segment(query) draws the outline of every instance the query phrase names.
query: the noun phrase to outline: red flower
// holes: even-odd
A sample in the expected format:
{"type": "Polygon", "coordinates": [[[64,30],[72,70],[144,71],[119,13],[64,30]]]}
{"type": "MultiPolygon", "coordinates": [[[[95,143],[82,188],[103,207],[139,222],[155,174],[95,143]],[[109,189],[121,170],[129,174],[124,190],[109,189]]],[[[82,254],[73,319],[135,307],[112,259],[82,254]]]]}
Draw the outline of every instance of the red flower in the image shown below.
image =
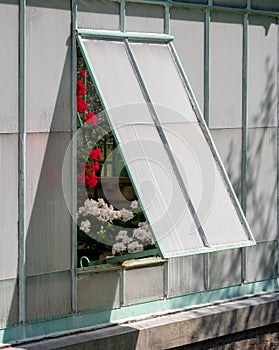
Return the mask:
{"type": "Polygon", "coordinates": [[[94,126],[96,126],[98,121],[97,117],[96,116],[93,112],[89,112],[91,113],[87,113],[85,116],[85,122],[86,122],[91,125],[94,126]]]}
{"type": "Polygon", "coordinates": [[[83,83],[82,80],[78,80],[77,83],[77,96],[82,96],[86,94],[86,87],[83,83]]]}
{"type": "Polygon", "coordinates": [[[98,179],[96,174],[94,173],[90,174],[89,174],[85,176],[85,184],[90,188],[92,188],[96,186],[98,182],[98,179]]]}
{"type": "Polygon", "coordinates": [[[101,152],[100,148],[95,149],[91,150],[91,151],[89,155],[92,160],[102,159],[102,155],[103,156],[101,152]]]}
{"type": "Polygon", "coordinates": [[[82,78],[85,78],[85,71],[82,69],[80,69],[79,73],[82,78]]]}
{"type": "Polygon", "coordinates": [[[84,100],[79,96],[77,96],[77,112],[82,113],[84,113],[88,108],[88,106],[85,100],[84,100]]]}

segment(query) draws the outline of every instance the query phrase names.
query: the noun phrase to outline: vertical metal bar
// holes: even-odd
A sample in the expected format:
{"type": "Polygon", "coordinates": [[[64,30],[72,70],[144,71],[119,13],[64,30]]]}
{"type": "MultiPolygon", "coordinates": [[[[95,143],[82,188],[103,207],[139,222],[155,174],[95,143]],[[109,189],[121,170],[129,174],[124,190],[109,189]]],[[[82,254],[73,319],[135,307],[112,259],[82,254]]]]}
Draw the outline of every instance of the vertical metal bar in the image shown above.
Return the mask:
{"type": "Polygon", "coordinates": [[[25,323],[26,315],[26,0],[21,0],[19,3],[19,83],[19,93],[18,97],[19,109],[19,120],[18,125],[19,131],[18,152],[19,150],[18,159],[18,173],[19,178],[18,183],[18,246],[19,250],[18,255],[18,278],[19,300],[19,323],[21,324],[25,323]]]}
{"type": "Polygon", "coordinates": [[[121,0],[120,7],[120,30],[121,32],[125,32],[126,28],[126,0],[121,0]]]}
{"type": "MultiPolygon", "coordinates": [[[[277,18],[277,239],[279,243],[279,19],[279,18],[277,18]]],[[[278,260],[278,277],[279,275],[279,258],[278,260]]],[[[279,244],[278,245],[278,257],[279,255],[279,244]]]]}
{"type": "Polygon", "coordinates": [[[77,168],[76,149],[75,134],[77,129],[76,94],[76,77],[77,71],[76,40],[77,18],[77,0],[72,0],[71,16],[72,22],[72,41],[71,43],[72,47],[71,56],[72,62],[72,126],[72,147],[71,151],[72,155],[72,170],[71,168],[72,175],[71,194],[72,202],[71,206],[72,214],[72,251],[71,274],[71,278],[72,298],[71,302],[72,306],[72,312],[75,313],[77,312],[77,275],[76,271],[77,267],[77,227],[75,217],[77,210],[77,168]]]}
{"type": "Polygon", "coordinates": [[[164,33],[169,35],[170,33],[170,6],[171,5],[167,4],[165,6],[165,10],[164,27],[164,33]]]}
{"type": "Polygon", "coordinates": [[[206,8],[205,12],[204,27],[204,114],[204,118],[206,122],[207,125],[209,125],[210,113],[210,90],[209,92],[210,86],[209,87],[210,81],[210,30],[211,12],[210,8],[206,8]]]}
{"type": "MultiPolygon", "coordinates": [[[[248,82],[247,84],[248,78],[248,25],[249,21],[248,17],[248,13],[245,13],[243,17],[243,26],[242,59],[242,155],[241,178],[241,200],[242,208],[244,215],[246,215],[247,203],[247,161],[248,139],[248,82]]],[[[242,247],[241,251],[242,259],[241,263],[242,279],[243,283],[247,278],[247,267],[246,269],[247,261],[247,249],[242,247]]]]}
{"type": "Polygon", "coordinates": [[[207,253],[203,255],[204,261],[204,286],[205,290],[208,290],[210,286],[209,285],[210,281],[209,280],[209,265],[210,255],[211,254],[207,253]]]}

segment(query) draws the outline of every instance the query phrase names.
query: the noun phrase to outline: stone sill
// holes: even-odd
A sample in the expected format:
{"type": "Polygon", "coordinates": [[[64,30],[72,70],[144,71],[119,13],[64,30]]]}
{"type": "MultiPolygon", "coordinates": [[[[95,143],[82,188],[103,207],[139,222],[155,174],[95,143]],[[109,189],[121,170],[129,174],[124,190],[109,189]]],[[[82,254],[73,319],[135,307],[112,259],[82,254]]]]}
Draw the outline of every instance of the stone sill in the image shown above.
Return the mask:
{"type": "Polygon", "coordinates": [[[271,325],[279,322],[279,293],[273,293],[254,296],[252,296],[239,300],[204,306],[161,316],[111,326],[92,331],[76,333],[68,336],[22,345],[13,349],[29,350],[34,349],[65,349],[69,350],[88,349],[116,349],[127,350],[168,349],[230,335],[238,332],[242,332],[256,328],[271,325]]]}

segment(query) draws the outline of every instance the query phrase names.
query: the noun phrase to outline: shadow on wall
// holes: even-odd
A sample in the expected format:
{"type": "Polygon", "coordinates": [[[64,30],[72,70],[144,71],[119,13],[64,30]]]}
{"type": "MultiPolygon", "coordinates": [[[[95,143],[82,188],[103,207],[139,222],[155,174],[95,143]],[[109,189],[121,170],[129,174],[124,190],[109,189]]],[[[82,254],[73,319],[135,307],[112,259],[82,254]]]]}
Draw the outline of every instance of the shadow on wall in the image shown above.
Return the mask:
{"type": "MultiPolygon", "coordinates": [[[[63,331],[63,322],[47,323],[45,332],[42,321],[67,317],[73,313],[71,304],[72,294],[71,258],[72,246],[72,219],[65,202],[62,184],[62,168],[66,151],[71,139],[71,120],[72,116],[71,89],[71,40],[69,36],[66,43],[64,37],[71,31],[70,22],[70,1],[58,1],[54,0],[48,1],[49,7],[37,6],[37,0],[30,0],[27,7],[27,125],[26,150],[27,154],[26,163],[26,222],[27,226],[26,245],[26,323],[41,323],[33,327],[27,327],[24,331],[19,325],[17,329],[5,329],[3,341],[8,344],[15,336],[28,338],[53,332],[63,331]],[[53,12],[57,17],[66,23],[60,33],[50,28],[46,29],[45,23],[53,22],[53,12]],[[59,53],[59,46],[63,42],[63,46],[59,53]],[[63,18],[62,13],[66,13],[67,19],[63,18]],[[67,33],[63,30],[69,24],[67,33]],[[35,40],[39,37],[43,37],[41,41],[35,40]]],[[[96,296],[106,294],[105,303],[102,307],[107,311],[101,323],[110,323],[110,310],[114,308],[116,296],[119,291],[119,278],[111,278],[109,288],[104,292],[103,288],[106,281],[102,284],[97,275],[90,275],[90,285],[96,296]]],[[[11,326],[17,323],[18,297],[18,288],[11,289],[10,313],[7,319],[7,325],[11,326]]],[[[68,190],[71,190],[71,161],[66,164],[67,171],[68,190]]],[[[87,302],[87,311],[93,310],[96,303],[93,296],[87,302]]],[[[89,289],[85,283],[81,288],[89,289]]],[[[78,294],[77,298],[82,302],[78,294]]]]}

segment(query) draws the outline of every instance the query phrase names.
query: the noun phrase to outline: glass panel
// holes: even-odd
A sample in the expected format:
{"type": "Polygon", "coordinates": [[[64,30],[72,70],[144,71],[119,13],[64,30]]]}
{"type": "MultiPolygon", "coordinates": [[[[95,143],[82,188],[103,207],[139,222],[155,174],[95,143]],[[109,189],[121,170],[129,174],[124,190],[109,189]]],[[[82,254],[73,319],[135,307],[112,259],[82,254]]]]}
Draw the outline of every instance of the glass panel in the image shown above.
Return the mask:
{"type": "Polygon", "coordinates": [[[146,213],[158,243],[162,251],[166,257],[172,253],[204,247],[203,245],[178,183],[174,172],[161,140],[155,127],[151,125],[127,125],[119,128],[118,132],[120,136],[120,146],[134,181],[137,186],[139,198],[146,213]]]}
{"type": "Polygon", "coordinates": [[[102,89],[103,96],[108,106],[114,125],[116,126],[123,123],[144,122],[153,122],[138,83],[132,68],[123,42],[85,39],[83,42],[90,61],[93,66],[95,78],[97,79],[102,89]],[[121,114],[118,109],[111,109],[117,106],[122,108],[121,114]]]}
{"type": "Polygon", "coordinates": [[[163,123],[167,121],[174,122],[192,122],[196,121],[196,117],[194,113],[187,94],[169,51],[168,46],[160,44],[132,43],[131,47],[134,54],[153,104],[155,104],[155,108],[158,114],[160,114],[160,119],[163,123]],[[167,109],[163,107],[169,107],[167,109]]]}
{"type": "Polygon", "coordinates": [[[189,192],[191,198],[196,209],[202,226],[208,239],[210,245],[216,245],[228,243],[234,243],[247,240],[247,236],[228,193],[211,151],[203,135],[198,123],[174,123],[165,123],[164,128],[170,148],[176,159],[180,172],[189,192]]]}

